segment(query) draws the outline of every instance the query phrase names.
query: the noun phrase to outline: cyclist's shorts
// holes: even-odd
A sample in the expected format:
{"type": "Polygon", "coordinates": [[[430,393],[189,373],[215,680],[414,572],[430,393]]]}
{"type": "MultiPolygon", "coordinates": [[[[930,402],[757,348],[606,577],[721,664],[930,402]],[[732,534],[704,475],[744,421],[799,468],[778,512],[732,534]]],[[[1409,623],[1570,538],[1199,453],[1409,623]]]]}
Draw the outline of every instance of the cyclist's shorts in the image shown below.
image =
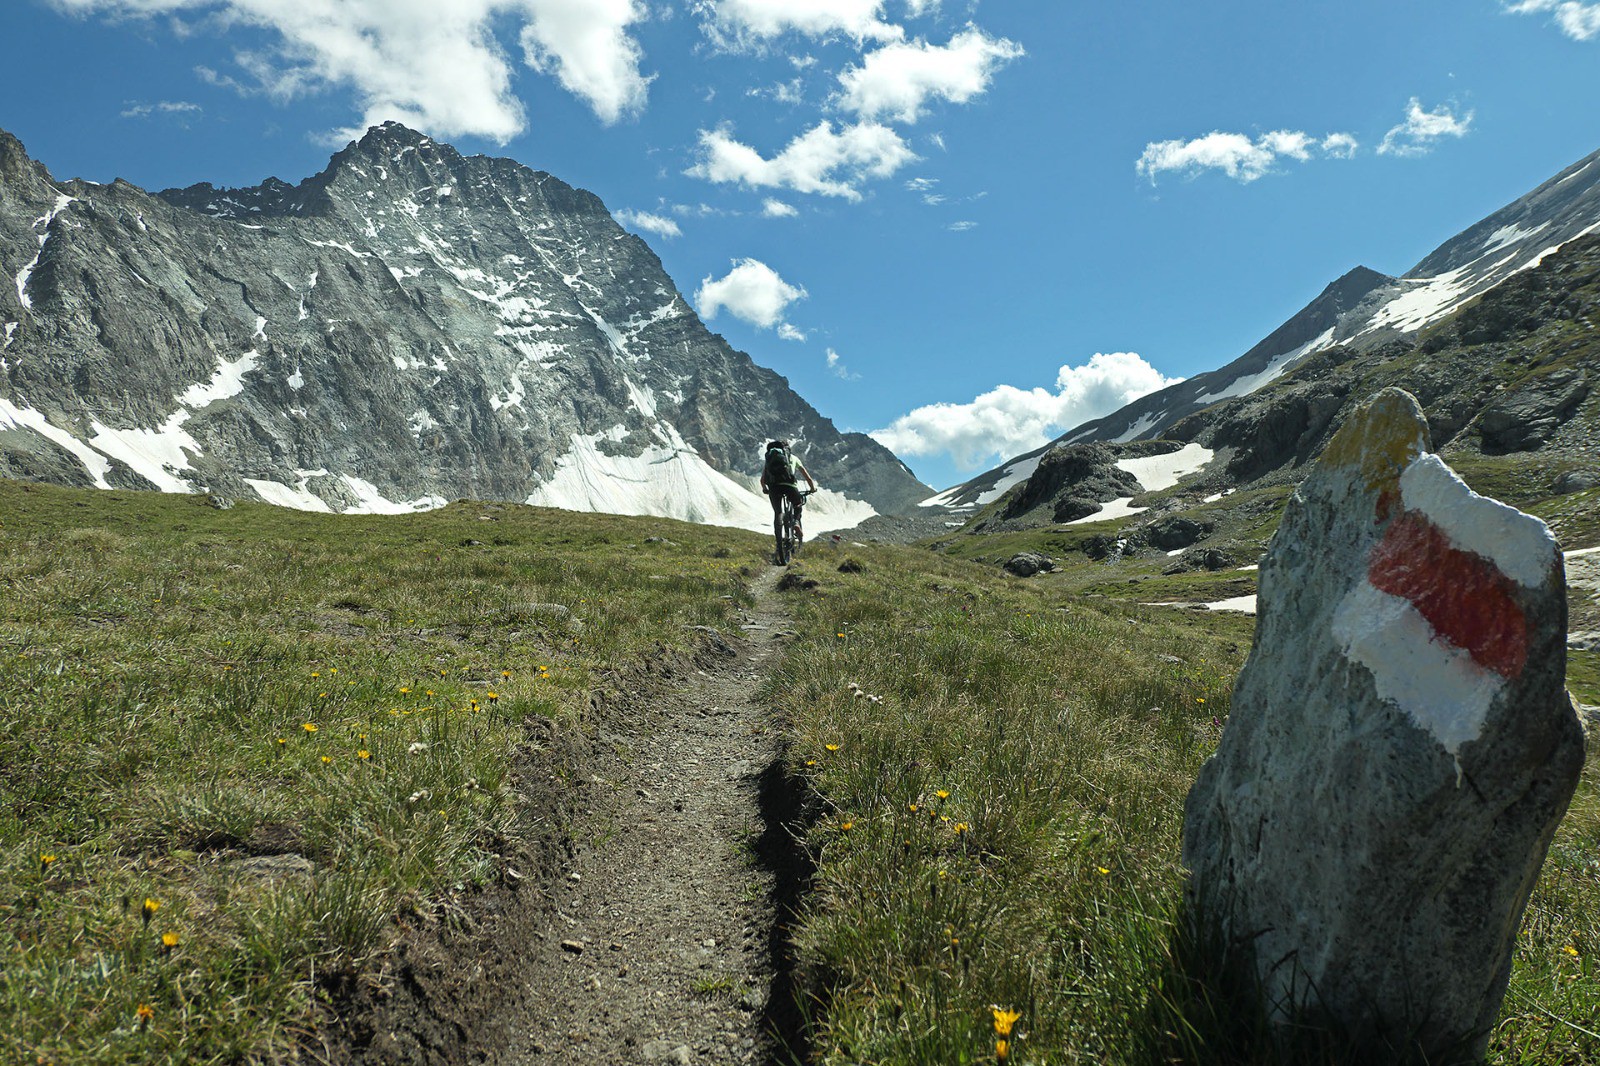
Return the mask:
{"type": "Polygon", "coordinates": [[[770,486],[769,500],[775,513],[780,509],[782,497],[787,495],[797,512],[804,508],[804,497],[797,484],[788,485],[776,485],[770,486]]]}

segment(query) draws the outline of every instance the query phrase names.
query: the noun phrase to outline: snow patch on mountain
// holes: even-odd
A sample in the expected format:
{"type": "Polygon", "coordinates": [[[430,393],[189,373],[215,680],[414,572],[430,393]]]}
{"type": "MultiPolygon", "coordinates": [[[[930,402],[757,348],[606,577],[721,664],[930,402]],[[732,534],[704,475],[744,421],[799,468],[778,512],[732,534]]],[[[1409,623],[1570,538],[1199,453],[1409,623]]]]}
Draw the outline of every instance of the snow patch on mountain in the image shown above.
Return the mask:
{"type": "Polygon", "coordinates": [[[26,407],[20,407],[0,397],[0,430],[14,429],[29,430],[62,448],[79,460],[89,474],[96,488],[107,489],[111,487],[105,478],[111,466],[107,459],[73,435],[52,425],[42,412],[26,407]]]}
{"type": "MultiPolygon", "coordinates": [[[[192,386],[177,398],[179,403],[194,409],[200,409],[220,400],[238,395],[244,388],[244,376],[256,367],[259,356],[258,350],[247,351],[235,361],[221,361],[209,382],[198,383],[192,386]]],[[[264,324],[265,318],[259,321],[264,324]]]]}
{"type": "Polygon", "coordinates": [[[1246,395],[1255,392],[1280,376],[1305,356],[1321,351],[1332,344],[1335,330],[1331,327],[1303,345],[1272,358],[1264,369],[1258,373],[1239,377],[1220,390],[1206,393],[1195,398],[1195,404],[1205,405],[1229,398],[1246,395]]]}
{"type": "MultiPolygon", "coordinates": [[[[526,499],[531,505],[626,515],[655,515],[695,522],[769,532],[772,526],[772,509],[765,497],[713,468],[698,456],[669,425],[662,424],[667,441],[647,447],[638,457],[608,454],[599,447],[611,434],[573,435],[571,450],[557,461],[555,473],[526,499]]],[[[877,513],[870,505],[823,490],[810,498],[806,508],[806,524],[812,534],[853,526],[877,513]]]]}

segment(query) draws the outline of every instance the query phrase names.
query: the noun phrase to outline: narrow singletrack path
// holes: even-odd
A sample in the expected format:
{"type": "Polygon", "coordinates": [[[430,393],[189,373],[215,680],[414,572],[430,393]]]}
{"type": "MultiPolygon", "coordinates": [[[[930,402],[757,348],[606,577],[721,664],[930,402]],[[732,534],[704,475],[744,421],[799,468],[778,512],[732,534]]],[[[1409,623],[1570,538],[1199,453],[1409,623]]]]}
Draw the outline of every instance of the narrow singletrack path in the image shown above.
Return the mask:
{"type": "Polygon", "coordinates": [[[783,571],[772,567],[755,581],[755,605],[741,620],[746,638],[703,669],[693,669],[656,696],[640,701],[628,721],[612,714],[597,739],[604,750],[570,835],[576,846],[572,860],[555,886],[552,913],[529,958],[526,1009],[501,1064],[756,1063],[787,1061],[769,1032],[774,1005],[768,1005],[777,975],[777,900],[786,889],[768,853],[777,832],[763,817],[763,787],[778,779],[779,730],[754,693],[781,656],[788,619],[775,586],[783,571]]]}

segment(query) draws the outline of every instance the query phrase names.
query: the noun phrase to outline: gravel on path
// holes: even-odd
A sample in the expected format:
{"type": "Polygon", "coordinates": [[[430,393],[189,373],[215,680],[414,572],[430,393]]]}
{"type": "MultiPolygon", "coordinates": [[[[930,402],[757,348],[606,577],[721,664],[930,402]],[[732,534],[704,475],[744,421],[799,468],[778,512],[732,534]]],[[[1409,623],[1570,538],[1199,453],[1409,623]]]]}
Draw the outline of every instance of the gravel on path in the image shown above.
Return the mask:
{"type": "Polygon", "coordinates": [[[618,715],[603,724],[588,808],[580,810],[569,835],[576,845],[569,867],[558,880],[548,924],[535,936],[528,962],[525,1016],[518,1021],[501,1064],[746,1063],[788,1061],[770,1033],[773,989],[784,987],[775,956],[779,903],[792,888],[769,853],[781,827],[767,826],[773,782],[781,778],[778,728],[754,695],[769,670],[779,662],[788,620],[775,585],[783,571],[773,567],[755,582],[755,605],[741,620],[746,639],[725,649],[726,657],[637,705],[629,722],[618,715]]]}

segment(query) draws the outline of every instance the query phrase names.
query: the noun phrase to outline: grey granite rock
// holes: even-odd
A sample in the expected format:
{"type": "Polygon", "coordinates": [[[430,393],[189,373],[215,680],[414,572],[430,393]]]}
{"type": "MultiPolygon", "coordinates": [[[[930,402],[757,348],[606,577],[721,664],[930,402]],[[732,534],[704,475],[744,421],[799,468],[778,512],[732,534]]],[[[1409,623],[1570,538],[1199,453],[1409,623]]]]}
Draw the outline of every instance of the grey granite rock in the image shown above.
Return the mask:
{"type": "Polygon", "coordinates": [[[1421,1051],[1433,1063],[1473,1061],[1482,1052],[1506,988],[1518,921],[1583,764],[1584,734],[1565,691],[1565,603],[1561,552],[1541,522],[1469,492],[1427,448],[1426,423],[1413,397],[1389,388],[1352,414],[1293,498],[1261,568],[1257,639],[1235,689],[1230,718],[1215,756],[1206,763],[1186,803],[1183,858],[1190,872],[1188,901],[1210,976],[1256,988],[1280,1035],[1302,1022],[1326,1026],[1378,1062],[1421,1051]]]}

